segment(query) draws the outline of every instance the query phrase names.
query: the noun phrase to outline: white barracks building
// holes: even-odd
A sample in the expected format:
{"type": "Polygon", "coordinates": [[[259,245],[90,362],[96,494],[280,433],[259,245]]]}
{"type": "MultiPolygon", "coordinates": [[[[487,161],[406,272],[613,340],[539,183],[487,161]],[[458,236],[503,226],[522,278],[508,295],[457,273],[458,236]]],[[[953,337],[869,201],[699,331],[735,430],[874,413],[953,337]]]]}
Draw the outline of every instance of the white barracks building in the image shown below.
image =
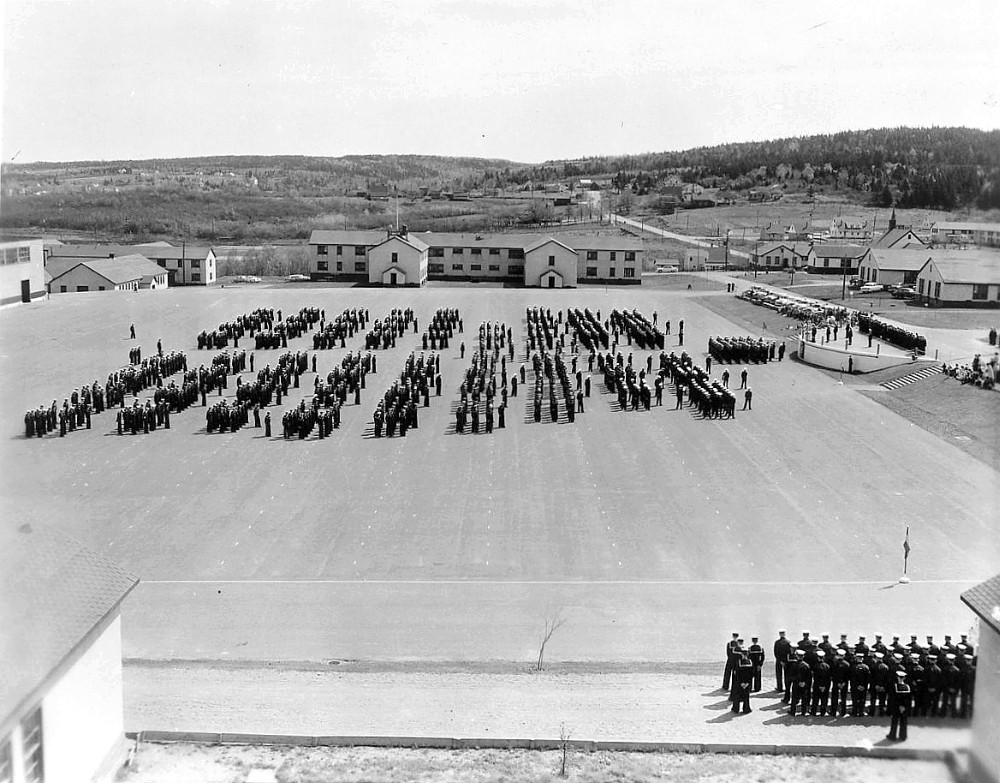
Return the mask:
{"type": "Polygon", "coordinates": [[[542,234],[505,234],[487,235],[429,232],[409,233],[404,226],[400,231],[368,231],[314,230],[310,238],[311,278],[317,280],[366,282],[373,285],[422,286],[427,280],[496,281],[517,282],[527,287],[564,288],[590,283],[640,284],[642,271],[642,244],[626,236],[575,236],[558,239],[542,234]]]}

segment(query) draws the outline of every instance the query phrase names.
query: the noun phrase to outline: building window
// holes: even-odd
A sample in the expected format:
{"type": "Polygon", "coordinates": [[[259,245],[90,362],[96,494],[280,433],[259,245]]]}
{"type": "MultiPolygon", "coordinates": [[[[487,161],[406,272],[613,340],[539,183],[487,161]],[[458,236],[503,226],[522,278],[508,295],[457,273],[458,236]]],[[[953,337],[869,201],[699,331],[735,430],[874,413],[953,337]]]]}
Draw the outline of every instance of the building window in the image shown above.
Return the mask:
{"type": "Polygon", "coordinates": [[[398,263],[398,253],[396,252],[392,252],[391,255],[391,263],[396,264],[398,263]]]}
{"type": "Polygon", "coordinates": [[[470,271],[481,271],[482,269],[482,265],[480,264],[471,264],[470,267],[470,271]]]}
{"type": "Polygon", "coordinates": [[[77,292],[88,292],[89,290],[89,286],[77,286],[77,292]]]}
{"type": "Polygon", "coordinates": [[[22,759],[24,774],[24,780],[28,783],[41,783],[44,779],[42,722],[41,707],[39,706],[25,717],[21,722],[22,738],[22,759]]]}
{"type": "Polygon", "coordinates": [[[365,261],[355,261],[355,273],[365,273],[367,270],[367,266],[365,261]]]}
{"type": "Polygon", "coordinates": [[[337,261],[336,264],[336,271],[338,272],[342,272],[343,270],[343,262],[341,261],[337,261]]]}
{"type": "Polygon", "coordinates": [[[555,257],[554,255],[550,255],[549,257],[548,255],[548,266],[550,267],[554,267],[555,265],[555,257]]]}
{"type": "Polygon", "coordinates": [[[974,284],[972,288],[972,300],[986,300],[988,297],[989,286],[985,284],[974,284]]]}
{"type": "Polygon", "coordinates": [[[30,262],[30,247],[26,246],[19,246],[17,249],[17,263],[25,263],[30,262]]]}
{"type": "Polygon", "coordinates": [[[489,255],[500,255],[500,249],[498,248],[490,248],[489,251],[489,255]]]}
{"type": "Polygon", "coordinates": [[[611,261],[615,261],[617,259],[617,255],[616,251],[610,251],[610,259],[611,261]]]}
{"type": "Polygon", "coordinates": [[[588,266],[586,269],[586,277],[597,277],[597,266],[588,266]]]}
{"type": "Polygon", "coordinates": [[[199,282],[201,281],[201,277],[200,273],[192,273],[191,278],[192,282],[199,282]]]}
{"type": "Polygon", "coordinates": [[[934,292],[934,298],[939,299],[941,292],[941,283],[936,281],[934,292]]]}
{"type": "Polygon", "coordinates": [[[490,272],[500,272],[501,268],[499,264],[490,264],[488,268],[490,272]]]}
{"type": "Polygon", "coordinates": [[[463,269],[463,264],[461,263],[453,263],[452,266],[452,270],[455,271],[462,271],[463,269]]]}
{"type": "Polygon", "coordinates": [[[829,259],[824,259],[823,267],[829,267],[829,259]]]}
{"type": "Polygon", "coordinates": [[[12,759],[12,751],[10,737],[0,738],[0,783],[9,783],[13,780],[12,759]]]}
{"type": "Polygon", "coordinates": [[[458,247],[452,249],[452,254],[455,255],[463,255],[464,253],[464,248],[458,247]]]}
{"type": "Polygon", "coordinates": [[[524,260],[524,252],[523,248],[509,248],[508,251],[508,259],[513,260],[515,259],[520,260],[524,260]]]}
{"type": "Polygon", "coordinates": [[[156,263],[162,268],[166,268],[166,259],[157,259],[156,263]]]}
{"type": "Polygon", "coordinates": [[[470,251],[472,255],[480,255],[483,253],[482,252],[481,248],[472,248],[470,251]]]}
{"type": "Polygon", "coordinates": [[[428,263],[428,274],[443,274],[444,270],[444,263],[428,263]]]}
{"type": "Polygon", "coordinates": [[[201,265],[201,263],[199,259],[192,259],[191,264],[191,268],[194,269],[200,269],[201,265]]]}
{"type": "Polygon", "coordinates": [[[367,250],[365,246],[354,246],[354,256],[365,256],[367,250]]]}
{"type": "Polygon", "coordinates": [[[317,263],[317,271],[328,271],[328,260],[319,260],[317,263]]]}
{"type": "Polygon", "coordinates": [[[924,286],[925,280],[921,278],[921,279],[918,280],[918,293],[921,295],[925,294],[924,293],[924,286]]]}
{"type": "Polygon", "coordinates": [[[343,253],[343,247],[339,245],[338,245],[336,249],[336,255],[340,257],[343,253]]]}
{"type": "Polygon", "coordinates": [[[598,252],[592,250],[587,252],[587,257],[586,257],[588,261],[594,261],[598,260],[598,252]]]}
{"type": "Polygon", "coordinates": [[[508,276],[514,277],[517,276],[523,276],[524,272],[524,265],[510,265],[508,268],[508,276]]]}
{"type": "Polygon", "coordinates": [[[627,278],[635,278],[635,267],[627,267],[623,269],[623,276],[627,278]]]}
{"type": "Polygon", "coordinates": [[[625,262],[634,262],[636,259],[636,255],[635,251],[626,251],[625,256],[625,262]]]}
{"type": "Polygon", "coordinates": [[[60,292],[63,293],[67,292],[67,288],[65,285],[61,285],[60,288],[60,292]]]}
{"type": "Polygon", "coordinates": [[[616,270],[614,267],[610,267],[609,270],[609,277],[612,278],[616,276],[616,270]]]}
{"type": "Polygon", "coordinates": [[[428,256],[431,258],[441,258],[445,256],[445,251],[443,247],[431,247],[428,251],[428,256]]]}
{"type": "Polygon", "coordinates": [[[98,290],[101,291],[106,291],[105,286],[99,286],[98,290]]]}
{"type": "Polygon", "coordinates": [[[322,255],[324,256],[328,254],[328,245],[317,245],[317,255],[322,255]]]}

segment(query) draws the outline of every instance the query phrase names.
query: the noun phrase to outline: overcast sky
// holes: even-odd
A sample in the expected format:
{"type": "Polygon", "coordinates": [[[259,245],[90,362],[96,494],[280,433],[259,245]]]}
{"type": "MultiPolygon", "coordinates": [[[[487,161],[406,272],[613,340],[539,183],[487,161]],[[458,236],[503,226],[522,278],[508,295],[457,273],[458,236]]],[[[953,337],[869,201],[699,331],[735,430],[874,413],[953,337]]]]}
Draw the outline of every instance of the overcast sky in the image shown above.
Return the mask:
{"type": "Polygon", "coordinates": [[[309,154],[413,153],[494,157],[529,162],[594,155],[670,150],[728,142],[896,125],[960,125],[1000,128],[999,0],[816,2],[808,0],[623,0],[444,0],[288,2],[181,0],[4,0],[2,160],[126,159],[224,154],[309,154]]]}

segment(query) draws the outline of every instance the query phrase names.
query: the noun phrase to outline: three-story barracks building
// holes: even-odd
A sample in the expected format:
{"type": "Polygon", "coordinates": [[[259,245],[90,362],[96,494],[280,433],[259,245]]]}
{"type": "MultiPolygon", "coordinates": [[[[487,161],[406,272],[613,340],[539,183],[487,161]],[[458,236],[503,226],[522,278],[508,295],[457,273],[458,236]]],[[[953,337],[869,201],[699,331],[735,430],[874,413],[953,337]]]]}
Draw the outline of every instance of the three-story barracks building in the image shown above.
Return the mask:
{"type": "Polygon", "coordinates": [[[561,288],[591,283],[641,284],[643,244],[627,236],[569,236],[558,239],[546,234],[502,234],[488,235],[431,232],[411,233],[404,227],[399,231],[314,230],[310,239],[311,279],[368,283],[374,285],[422,285],[426,280],[493,281],[517,282],[528,287],[561,288]],[[383,257],[386,243],[396,237],[412,247],[399,246],[396,251],[398,261],[412,260],[408,270],[389,271],[392,261],[383,257]]]}

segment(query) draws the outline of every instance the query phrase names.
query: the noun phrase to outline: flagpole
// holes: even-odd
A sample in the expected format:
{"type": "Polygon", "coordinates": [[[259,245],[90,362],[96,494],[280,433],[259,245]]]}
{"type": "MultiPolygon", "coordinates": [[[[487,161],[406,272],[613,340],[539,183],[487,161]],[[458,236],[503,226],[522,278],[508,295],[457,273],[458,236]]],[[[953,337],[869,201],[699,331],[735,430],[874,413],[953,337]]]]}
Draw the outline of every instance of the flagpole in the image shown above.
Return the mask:
{"type": "Polygon", "coordinates": [[[903,545],[904,553],[904,565],[903,574],[899,579],[899,583],[903,584],[907,584],[911,581],[907,574],[908,557],[911,548],[909,544],[909,526],[907,526],[903,545]]]}

